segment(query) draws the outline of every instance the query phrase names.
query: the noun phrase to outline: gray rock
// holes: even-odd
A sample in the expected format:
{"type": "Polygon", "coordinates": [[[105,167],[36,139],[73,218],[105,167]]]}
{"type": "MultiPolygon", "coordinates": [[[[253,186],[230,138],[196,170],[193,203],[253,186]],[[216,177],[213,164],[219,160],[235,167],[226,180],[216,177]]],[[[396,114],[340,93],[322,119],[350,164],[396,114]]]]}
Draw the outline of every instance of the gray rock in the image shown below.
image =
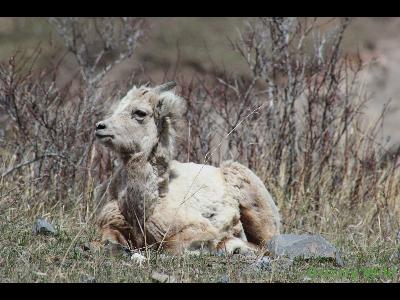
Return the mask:
{"type": "Polygon", "coordinates": [[[90,243],[87,242],[83,244],[82,247],[83,251],[92,251],[92,248],[90,243]]]}
{"type": "Polygon", "coordinates": [[[34,224],[32,229],[34,234],[45,234],[49,233],[54,234],[56,233],[56,231],[52,224],[48,223],[46,220],[42,219],[37,219],[34,224]]]}
{"type": "Polygon", "coordinates": [[[221,283],[230,283],[230,280],[228,275],[226,274],[224,274],[219,280],[218,282],[221,283]]]}
{"type": "Polygon", "coordinates": [[[264,271],[271,271],[272,269],[271,260],[268,256],[264,256],[260,258],[252,265],[256,268],[256,269],[264,271]]]}
{"type": "Polygon", "coordinates": [[[269,254],[275,257],[289,257],[290,259],[299,258],[305,259],[316,258],[332,259],[340,266],[344,265],[343,261],[340,256],[338,250],[321,236],[317,235],[304,234],[300,235],[292,234],[281,234],[272,238],[267,244],[267,250],[269,254]]]}
{"type": "Polygon", "coordinates": [[[228,254],[224,251],[219,251],[215,253],[215,256],[220,257],[226,257],[227,255],[228,254]]]}

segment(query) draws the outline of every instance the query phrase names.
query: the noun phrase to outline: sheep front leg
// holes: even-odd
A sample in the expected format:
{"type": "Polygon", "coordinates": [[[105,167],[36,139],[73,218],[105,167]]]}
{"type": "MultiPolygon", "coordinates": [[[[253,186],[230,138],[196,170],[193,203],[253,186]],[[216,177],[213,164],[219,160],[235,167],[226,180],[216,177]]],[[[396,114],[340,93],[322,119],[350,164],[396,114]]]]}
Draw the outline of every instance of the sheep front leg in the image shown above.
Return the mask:
{"type": "Polygon", "coordinates": [[[183,228],[178,232],[172,235],[165,240],[163,247],[167,253],[171,253],[175,255],[180,255],[184,253],[192,253],[192,254],[205,252],[212,253],[216,252],[217,238],[217,232],[211,227],[205,224],[201,224],[195,225],[191,224],[183,228]]]}
{"type": "Polygon", "coordinates": [[[110,241],[113,243],[117,243],[127,247],[133,248],[137,242],[134,242],[132,234],[132,229],[119,209],[118,202],[115,200],[107,203],[105,205],[102,209],[98,217],[97,222],[102,234],[102,242],[110,241]]]}

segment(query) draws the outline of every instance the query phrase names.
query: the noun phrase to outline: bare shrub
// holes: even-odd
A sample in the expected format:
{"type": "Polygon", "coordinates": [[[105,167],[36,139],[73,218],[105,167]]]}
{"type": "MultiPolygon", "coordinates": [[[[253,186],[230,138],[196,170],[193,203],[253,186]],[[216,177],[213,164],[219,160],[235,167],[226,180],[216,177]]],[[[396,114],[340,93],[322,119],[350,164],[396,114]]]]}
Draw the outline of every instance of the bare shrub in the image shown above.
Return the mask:
{"type": "Polygon", "coordinates": [[[110,156],[103,152],[97,153],[94,147],[93,127],[103,113],[103,105],[117,92],[108,85],[106,93],[101,82],[113,66],[134,54],[134,49],[144,34],[144,23],[140,18],[49,18],[50,22],[56,29],[69,52],[75,60],[78,73],[61,88],[58,83],[60,68],[65,63],[65,57],[41,71],[34,68],[36,59],[40,52],[38,48],[33,55],[18,53],[0,66],[0,100],[1,110],[8,116],[7,133],[8,149],[14,153],[14,157],[1,177],[29,174],[31,178],[44,178],[40,181],[35,181],[35,187],[45,195],[44,199],[69,203],[68,197],[90,199],[94,181],[93,174],[100,179],[106,177],[112,169],[110,156]]]}
{"type": "Polygon", "coordinates": [[[379,217],[386,220],[387,232],[392,233],[391,226],[398,222],[393,209],[398,189],[392,182],[398,178],[397,157],[392,157],[392,161],[385,165],[381,159],[387,152],[377,139],[381,118],[366,131],[361,125],[363,109],[368,99],[362,89],[362,83],[359,76],[362,65],[360,58],[351,60],[341,55],[340,48],[344,32],[351,20],[343,19],[329,32],[322,34],[317,19],[285,18],[261,18],[247,25],[247,30],[237,43],[232,43],[233,49],[239,53],[248,65],[251,77],[216,75],[184,83],[183,95],[189,99],[188,123],[189,128],[181,147],[181,159],[217,164],[226,159],[237,159],[257,172],[277,199],[287,228],[297,227],[306,230],[307,226],[316,226],[327,229],[333,224],[348,225],[360,221],[367,228],[376,226],[379,217]],[[359,215],[353,213],[362,211],[359,215]]]}

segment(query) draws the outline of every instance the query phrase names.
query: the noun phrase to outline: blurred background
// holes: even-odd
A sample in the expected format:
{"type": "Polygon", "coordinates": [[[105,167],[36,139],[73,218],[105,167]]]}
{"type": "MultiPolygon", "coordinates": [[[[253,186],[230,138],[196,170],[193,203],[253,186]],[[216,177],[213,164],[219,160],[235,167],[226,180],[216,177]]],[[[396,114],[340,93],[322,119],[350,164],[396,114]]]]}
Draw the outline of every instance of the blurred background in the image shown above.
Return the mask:
{"type": "MultiPolygon", "coordinates": [[[[228,17],[220,18],[178,17],[168,18],[147,18],[146,22],[148,29],[146,38],[137,50],[133,58],[117,66],[113,72],[113,80],[128,77],[135,67],[140,66],[156,82],[161,81],[166,72],[172,72],[175,65],[179,67],[180,74],[200,74],[215,71],[246,75],[248,68],[236,52],[231,51],[231,44],[238,40],[240,31],[244,29],[246,22],[253,20],[248,18],[228,17]]],[[[359,53],[364,65],[362,77],[365,82],[365,89],[369,92],[370,98],[365,112],[368,120],[373,120],[379,117],[384,104],[390,101],[390,105],[383,125],[382,132],[390,146],[400,144],[400,133],[397,129],[397,121],[400,117],[400,85],[398,81],[400,74],[400,18],[375,18],[354,18],[346,31],[342,45],[345,53],[350,57],[355,56],[359,53]]],[[[9,18],[1,17],[0,22],[0,61],[5,61],[17,50],[31,51],[39,46],[42,52],[38,63],[44,65],[56,54],[60,51],[61,43],[52,26],[43,18],[9,18]]],[[[333,18],[321,18],[319,22],[322,30],[327,30],[338,21],[333,18]]],[[[64,65],[66,79],[74,75],[74,68],[68,69],[68,64],[64,65]]]]}

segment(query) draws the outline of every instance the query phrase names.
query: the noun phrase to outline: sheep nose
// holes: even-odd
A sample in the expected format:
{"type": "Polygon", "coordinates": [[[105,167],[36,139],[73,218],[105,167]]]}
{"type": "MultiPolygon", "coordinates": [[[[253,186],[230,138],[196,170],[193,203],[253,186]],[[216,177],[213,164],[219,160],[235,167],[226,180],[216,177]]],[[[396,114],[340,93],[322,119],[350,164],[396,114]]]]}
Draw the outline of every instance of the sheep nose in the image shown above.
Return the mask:
{"type": "Polygon", "coordinates": [[[106,127],[106,125],[104,123],[100,122],[99,121],[96,125],[96,130],[99,130],[107,128],[106,127]]]}

